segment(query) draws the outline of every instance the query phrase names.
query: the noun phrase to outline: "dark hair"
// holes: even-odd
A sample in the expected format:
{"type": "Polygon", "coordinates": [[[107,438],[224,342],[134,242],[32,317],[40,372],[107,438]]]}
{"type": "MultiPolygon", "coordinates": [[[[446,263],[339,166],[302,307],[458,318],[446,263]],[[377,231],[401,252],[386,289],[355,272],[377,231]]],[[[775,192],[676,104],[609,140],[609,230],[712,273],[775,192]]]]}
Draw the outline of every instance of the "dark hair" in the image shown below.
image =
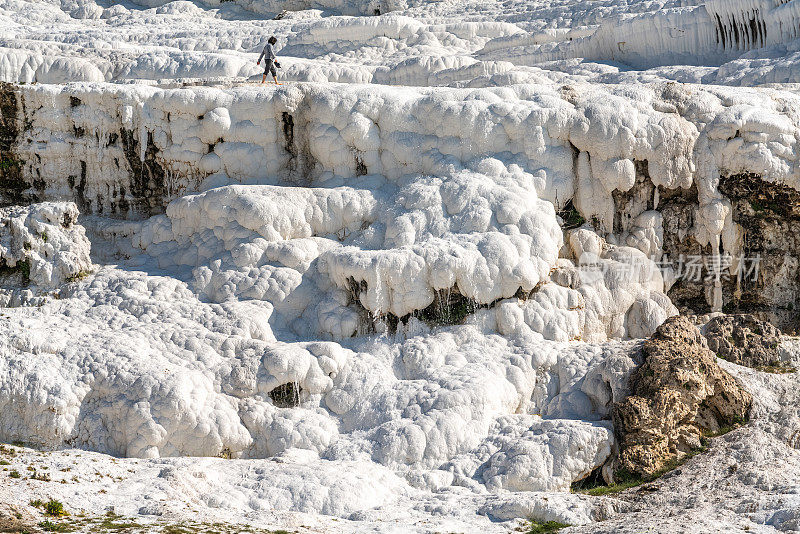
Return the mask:
{"type": "Polygon", "coordinates": [[[277,40],[275,36],[271,36],[268,40],[268,43],[273,45],[277,43],[277,40]]]}

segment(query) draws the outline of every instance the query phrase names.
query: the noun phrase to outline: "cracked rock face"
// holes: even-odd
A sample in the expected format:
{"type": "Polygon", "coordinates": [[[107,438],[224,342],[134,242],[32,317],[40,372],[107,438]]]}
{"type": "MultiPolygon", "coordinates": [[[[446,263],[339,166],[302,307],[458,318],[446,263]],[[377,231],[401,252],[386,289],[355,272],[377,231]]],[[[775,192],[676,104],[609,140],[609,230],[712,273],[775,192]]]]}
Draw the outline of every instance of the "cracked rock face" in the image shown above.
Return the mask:
{"type": "Polygon", "coordinates": [[[746,420],[752,402],[752,396],[741,388],[734,378],[720,368],[701,333],[687,318],[678,316],[668,319],[642,347],[644,362],[631,377],[631,396],[614,405],[612,415],[619,448],[616,470],[646,476],[657,472],[671,461],[700,446],[703,434],[716,432],[722,427],[746,420]]]}
{"type": "Polygon", "coordinates": [[[759,320],[752,315],[743,314],[739,315],[726,315],[713,318],[707,325],[704,332],[709,348],[718,356],[728,361],[744,366],[753,367],[776,365],[780,363],[778,348],[782,335],[779,329],[768,322],[759,320]]]}

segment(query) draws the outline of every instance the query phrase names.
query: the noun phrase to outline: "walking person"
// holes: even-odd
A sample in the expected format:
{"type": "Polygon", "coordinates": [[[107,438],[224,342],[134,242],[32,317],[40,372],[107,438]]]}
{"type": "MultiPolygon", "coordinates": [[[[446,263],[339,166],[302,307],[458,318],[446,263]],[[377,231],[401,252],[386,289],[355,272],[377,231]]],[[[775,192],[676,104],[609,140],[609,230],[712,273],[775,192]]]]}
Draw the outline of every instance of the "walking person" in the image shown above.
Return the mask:
{"type": "Polygon", "coordinates": [[[271,74],[276,85],[281,85],[277,80],[277,72],[276,67],[280,66],[276,59],[274,48],[273,48],[277,41],[276,36],[272,36],[268,39],[267,43],[258,59],[257,64],[260,65],[262,58],[265,60],[265,70],[262,79],[262,85],[266,81],[267,74],[271,74]]]}

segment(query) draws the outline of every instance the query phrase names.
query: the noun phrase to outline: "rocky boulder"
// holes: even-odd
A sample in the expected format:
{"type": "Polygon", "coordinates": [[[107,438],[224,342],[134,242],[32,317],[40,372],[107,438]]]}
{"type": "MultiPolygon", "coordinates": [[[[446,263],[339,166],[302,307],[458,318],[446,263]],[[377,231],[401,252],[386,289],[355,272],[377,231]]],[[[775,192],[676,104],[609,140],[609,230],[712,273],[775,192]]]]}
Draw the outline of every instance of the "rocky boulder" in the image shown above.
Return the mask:
{"type": "Polygon", "coordinates": [[[715,317],[706,325],[704,333],[709,347],[718,356],[728,361],[748,367],[775,366],[780,365],[780,359],[778,349],[782,334],[779,329],[767,322],[758,320],[752,315],[740,314],[742,315],[727,315],[715,317]]]}
{"type": "Polygon", "coordinates": [[[82,226],[77,222],[79,211],[73,202],[44,202],[25,206],[0,207],[0,289],[8,285],[31,284],[45,290],[54,289],[65,283],[83,276],[93,268],[90,256],[91,245],[82,226]]]}
{"type": "Polygon", "coordinates": [[[642,347],[643,363],[630,377],[631,395],[613,406],[612,415],[619,451],[614,467],[615,472],[648,477],[664,468],[668,463],[701,446],[701,437],[746,420],[752,401],[751,395],[742,389],[733,377],[721,369],[699,330],[686,317],[676,316],[666,320],[642,347]]]}

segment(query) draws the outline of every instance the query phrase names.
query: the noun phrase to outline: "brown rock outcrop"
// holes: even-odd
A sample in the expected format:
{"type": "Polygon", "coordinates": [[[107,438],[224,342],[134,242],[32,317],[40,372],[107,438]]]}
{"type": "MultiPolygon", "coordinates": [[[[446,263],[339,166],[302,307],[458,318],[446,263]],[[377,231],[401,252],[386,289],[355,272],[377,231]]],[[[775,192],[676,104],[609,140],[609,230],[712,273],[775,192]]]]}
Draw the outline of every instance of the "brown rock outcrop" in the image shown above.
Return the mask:
{"type": "Polygon", "coordinates": [[[767,322],[756,319],[753,315],[722,315],[714,318],[706,325],[705,334],[709,348],[718,356],[728,361],[749,367],[770,366],[781,365],[778,349],[782,334],[776,327],[767,322]]]}
{"type": "Polygon", "coordinates": [[[615,464],[615,472],[644,476],[652,475],[665,467],[668,463],[701,446],[701,437],[705,434],[718,432],[720,428],[746,420],[752,401],[751,395],[742,389],[733,377],[720,368],[700,331],[685,317],[677,316],[668,319],[642,347],[643,363],[630,377],[631,395],[613,406],[612,415],[619,451],[615,464]]]}

